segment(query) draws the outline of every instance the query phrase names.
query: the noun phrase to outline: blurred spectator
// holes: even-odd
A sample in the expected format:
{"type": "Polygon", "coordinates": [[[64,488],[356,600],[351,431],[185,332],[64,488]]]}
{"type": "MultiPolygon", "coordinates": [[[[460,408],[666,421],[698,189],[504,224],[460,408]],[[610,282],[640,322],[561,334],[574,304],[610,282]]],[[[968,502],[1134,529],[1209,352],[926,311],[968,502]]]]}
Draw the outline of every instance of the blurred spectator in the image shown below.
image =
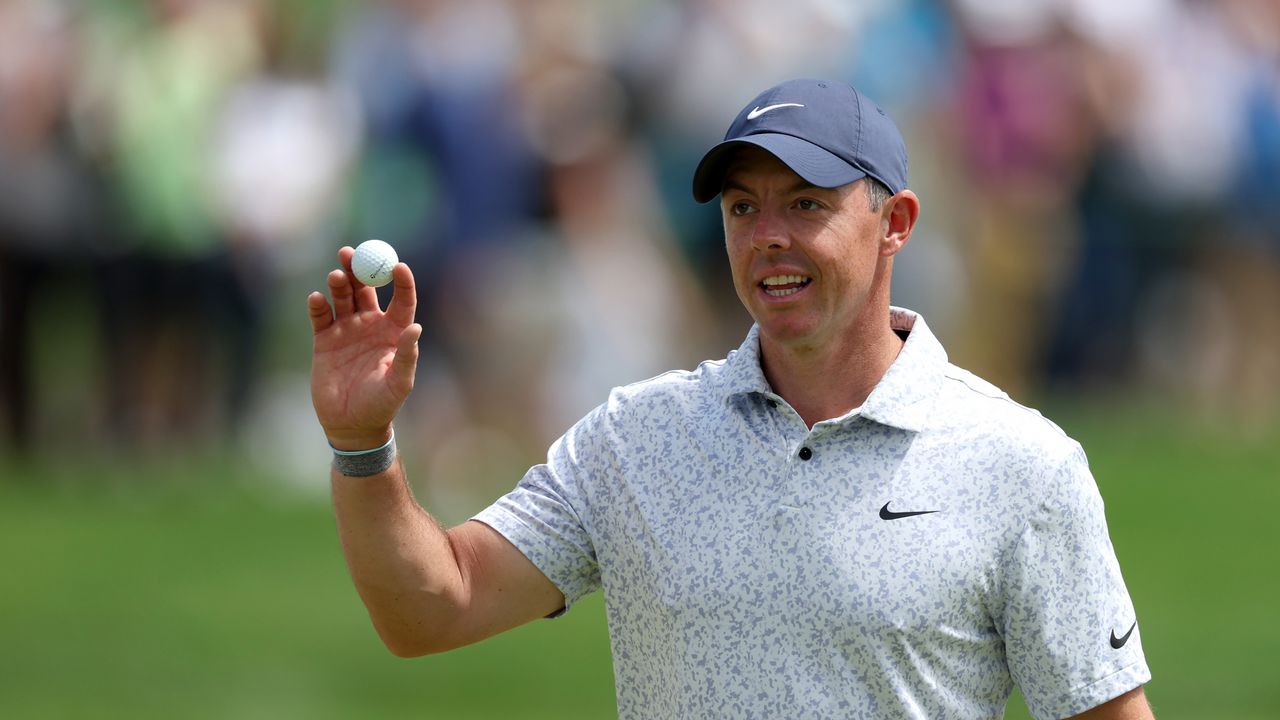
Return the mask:
{"type": "Polygon", "coordinates": [[[356,236],[388,239],[417,271],[424,360],[414,401],[429,410],[413,448],[428,459],[447,445],[463,446],[475,428],[485,439],[485,457],[529,457],[530,392],[519,390],[536,385],[546,348],[538,319],[547,317],[539,304],[538,224],[544,212],[543,168],[522,130],[518,82],[524,41],[514,10],[506,0],[387,0],[362,7],[341,34],[337,57],[340,79],[359,94],[366,119],[365,152],[353,222],[356,236]]]}
{"type": "Polygon", "coordinates": [[[552,274],[544,297],[558,319],[542,396],[544,426],[559,432],[603,400],[612,387],[642,380],[673,367],[688,367],[724,349],[714,344],[713,319],[700,283],[686,263],[662,209],[654,169],[636,132],[633,96],[615,74],[604,52],[605,25],[583,21],[576,1],[558,0],[526,7],[526,27],[533,28],[524,65],[522,93],[526,133],[548,167],[549,230],[557,244],[550,249],[552,274]]]}
{"type": "Polygon", "coordinates": [[[209,152],[213,218],[245,286],[250,311],[242,316],[247,322],[239,328],[230,401],[235,435],[278,462],[299,444],[294,422],[275,417],[299,372],[290,368],[263,368],[273,316],[283,301],[286,311],[292,308],[289,278],[302,274],[313,276],[317,262],[332,263],[337,224],[360,145],[360,110],[357,99],[328,78],[327,67],[332,19],[322,5],[291,0],[261,0],[252,6],[255,34],[263,56],[257,72],[248,74],[227,92],[212,129],[209,152]],[[295,16],[304,7],[308,23],[295,16]]]}
{"type": "Polygon", "coordinates": [[[1249,73],[1241,42],[1234,38],[1221,5],[1215,3],[1155,1],[1127,5],[1082,0],[1072,5],[1071,21],[1103,63],[1093,78],[1094,103],[1104,136],[1077,198],[1082,244],[1061,304],[1057,334],[1049,348],[1049,374],[1057,384],[1112,389],[1121,384],[1156,390],[1184,401],[1215,394],[1228,393],[1229,357],[1241,344],[1245,327],[1236,326],[1222,284],[1212,278],[1205,261],[1221,262],[1234,244],[1228,205],[1246,151],[1245,114],[1249,73]]]}
{"type": "Polygon", "coordinates": [[[51,303],[53,295],[40,293],[41,285],[65,294],[71,280],[80,281],[88,268],[89,232],[95,225],[95,189],[90,170],[75,146],[70,110],[78,53],[76,17],[61,5],[35,0],[14,0],[0,4],[0,438],[15,449],[28,450],[33,440],[35,414],[32,323],[41,303],[51,303]]]}
{"type": "Polygon", "coordinates": [[[1269,0],[1233,0],[1222,4],[1232,33],[1244,54],[1245,94],[1243,111],[1244,139],[1238,175],[1233,185],[1228,212],[1235,253],[1226,267],[1216,268],[1219,281],[1227,290],[1233,321],[1239,326],[1237,347],[1228,382],[1235,399],[1232,409],[1254,428],[1265,428],[1280,417],[1280,323],[1270,319],[1268,309],[1280,307],[1280,5],[1269,0]]]}
{"type": "MultiPolygon", "coordinates": [[[[119,442],[155,446],[183,440],[201,440],[212,428],[234,429],[245,408],[262,317],[250,292],[249,281],[215,215],[210,155],[220,114],[231,90],[256,72],[262,59],[248,0],[151,0],[138,16],[106,17],[94,88],[100,103],[95,107],[109,148],[119,244],[103,270],[103,308],[108,338],[109,428],[119,442]]],[[[123,11],[99,8],[103,14],[123,11]]]]}
{"type": "Polygon", "coordinates": [[[1056,297],[1063,267],[1076,242],[1071,200],[1092,154],[1096,134],[1085,91],[1084,71],[1089,52],[1064,26],[1055,2],[1008,3],[985,0],[958,0],[955,5],[958,26],[966,41],[956,85],[956,140],[967,175],[965,213],[969,281],[968,316],[956,353],[977,373],[1004,388],[1015,398],[1025,398],[1036,380],[1042,346],[1051,333],[1043,321],[1056,297]]]}

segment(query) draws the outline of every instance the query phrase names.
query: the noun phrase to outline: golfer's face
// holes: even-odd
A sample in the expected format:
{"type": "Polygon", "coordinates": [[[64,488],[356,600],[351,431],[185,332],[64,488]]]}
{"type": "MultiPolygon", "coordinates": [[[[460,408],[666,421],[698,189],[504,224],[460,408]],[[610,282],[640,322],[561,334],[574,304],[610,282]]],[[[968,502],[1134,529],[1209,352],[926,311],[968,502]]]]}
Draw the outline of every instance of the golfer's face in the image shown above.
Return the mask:
{"type": "Polygon", "coordinates": [[[727,251],[737,294],[768,340],[800,350],[814,349],[847,336],[865,307],[880,260],[878,237],[884,232],[881,213],[870,211],[863,181],[831,189],[812,186],[765,150],[753,148],[741,150],[729,167],[721,196],[727,251]]]}

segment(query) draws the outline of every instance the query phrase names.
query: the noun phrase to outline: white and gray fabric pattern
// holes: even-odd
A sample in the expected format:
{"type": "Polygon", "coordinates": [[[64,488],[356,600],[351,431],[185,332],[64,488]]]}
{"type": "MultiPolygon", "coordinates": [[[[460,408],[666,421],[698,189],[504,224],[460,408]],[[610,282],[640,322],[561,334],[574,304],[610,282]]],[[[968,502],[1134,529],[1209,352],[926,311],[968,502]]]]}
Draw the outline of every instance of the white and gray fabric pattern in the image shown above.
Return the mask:
{"type": "Polygon", "coordinates": [[[948,363],[944,350],[918,315],[894,307],[891,322],[909,336],[899,357],[860,409],[809,428],[784,400],[771,391],[760,367],[757,328],[729,358],[618,389],[553,445],[546,464],[533,467],[515,489],[475,517],[503,534],[563,591],[568,606],[595,590],[604,590],[621,718],[1000,718],[1015,681],[1036,718],[1069,717],[1149,681],[1136,620],[1106,528],[1102,502],[1080,446],[1038,413],[1018,405],[995,387],[948,363]]]}

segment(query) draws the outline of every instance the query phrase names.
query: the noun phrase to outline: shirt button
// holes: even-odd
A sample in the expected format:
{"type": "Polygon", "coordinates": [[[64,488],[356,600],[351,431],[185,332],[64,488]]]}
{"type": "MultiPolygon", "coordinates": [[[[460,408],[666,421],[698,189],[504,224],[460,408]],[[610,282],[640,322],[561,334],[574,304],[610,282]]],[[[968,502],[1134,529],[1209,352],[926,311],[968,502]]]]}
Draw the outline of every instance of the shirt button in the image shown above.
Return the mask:
{"type": "Polygon", "coordinates": [[[801,448],[799,452],[799,457],[801,460],[808,461],[812,456],[812,450],[807,446],[801,448]]]}

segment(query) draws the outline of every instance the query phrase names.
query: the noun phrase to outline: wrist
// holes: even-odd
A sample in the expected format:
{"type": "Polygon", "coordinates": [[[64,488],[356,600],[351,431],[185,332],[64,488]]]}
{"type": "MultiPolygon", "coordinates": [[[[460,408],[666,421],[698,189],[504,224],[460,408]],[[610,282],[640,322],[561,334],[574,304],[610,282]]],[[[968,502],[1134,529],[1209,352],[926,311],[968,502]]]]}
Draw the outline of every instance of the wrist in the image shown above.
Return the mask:
{"type": "Polygon", "coordinates": [[[351,477],[366,477],[386,472],[395,462],[398,452],[393,431],[390,438],[380,446],[356,450],[343,450],[331,445],[333,452],[333,467],[340,474],[351,477]]]}
{"type": "Polygon", "coordinates": [[[325,433],[331,449],[337,452],[360,452],[372,450],[385,446],[394,436],[393,428],[389,426],[381,431],[369,432],[325,433]]]}

